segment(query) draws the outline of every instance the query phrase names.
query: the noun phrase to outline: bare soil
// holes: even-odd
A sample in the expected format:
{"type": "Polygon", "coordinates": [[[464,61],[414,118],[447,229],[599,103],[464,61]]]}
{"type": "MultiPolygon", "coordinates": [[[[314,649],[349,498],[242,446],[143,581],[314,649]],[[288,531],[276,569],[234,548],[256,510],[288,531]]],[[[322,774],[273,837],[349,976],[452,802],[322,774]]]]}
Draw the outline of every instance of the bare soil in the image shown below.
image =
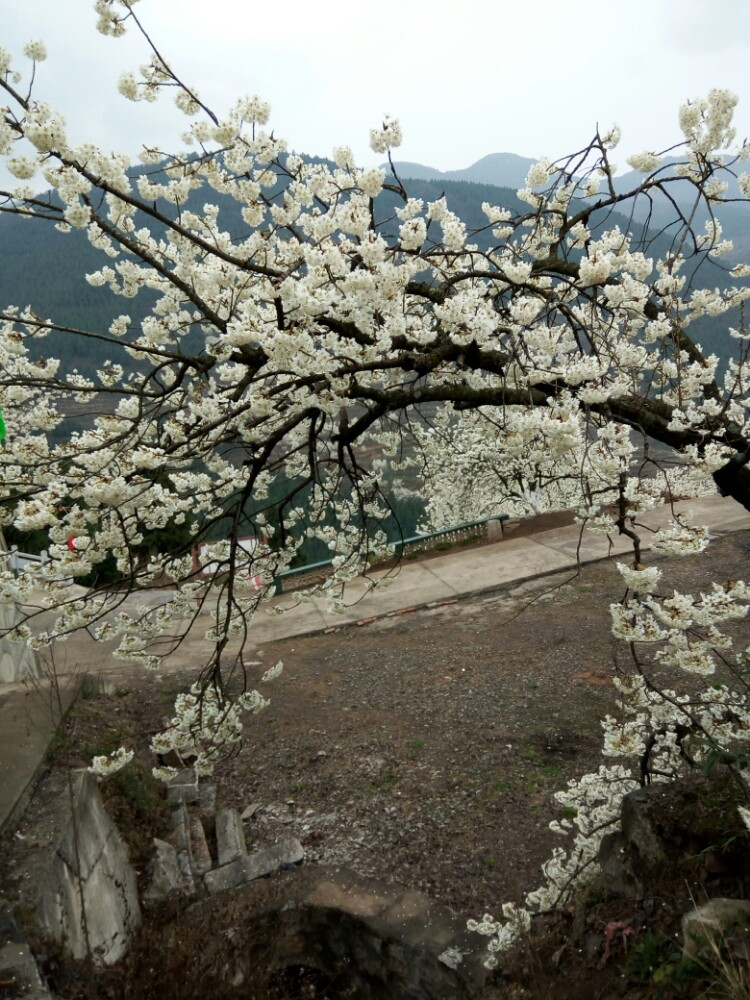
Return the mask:
{"type": "MultiPolygon", "coordinates": [[[[610,636],[608,605],[622,596],[623,585],[610,564],[585,566],[577,576],[554,576],[505,591],[340,629],[334,633],[283,640],[257,650],[258,673],[282,658],[285,672],[264,691],[273,698],[269,709],[249,720],[242,750],[216,771],[221,805],[257,808],[244,827],[249,845],[260,848],[292,834],[304,843],[307,863],[330,863],[419,889],[468,917],[500,912],[502,901],[519,900],[540,881],[540,866],[559,839],[547,826],[561,811],[553,796],[568,780],[600,766],[600,718],[616,709],[612,676],[627,663],[627,651],[610,636]]],[[[137,750],[137,778],[120,778],[104,788],[142,871],[152,836],[163,831],[164,809],[149,784],[148,738],[169,710],[178,679],[136,676],[125,678],[116,694],[80,700],[55,750],[53,766],[84,765],[93,752],[104,752],[123,742],[137,750]]],[[[573,916],[539,931],[542,942],[514,960],[491,996],[632,997],[690,995],[655,991],[626,970],[628,935],[614,938],[609,962],[602,964],[603,943],[592,947],[592,918],[602,930],[625,913],[604,907],[572,927],[573,916]],[[565,959],[550,960],[563,939],[569,941],[565,959]]],[[[750,535],[741,532],[715,541],[701,557],[662,561],[669,587],[696,590],[714,580],[746,577],[750,535]]],[[[659,934],[667,934],[679,915],[674,906],[659,918],[659,934]]],[[[710,874],[696,871],[694,891],[700,895],[710,874]]]]}

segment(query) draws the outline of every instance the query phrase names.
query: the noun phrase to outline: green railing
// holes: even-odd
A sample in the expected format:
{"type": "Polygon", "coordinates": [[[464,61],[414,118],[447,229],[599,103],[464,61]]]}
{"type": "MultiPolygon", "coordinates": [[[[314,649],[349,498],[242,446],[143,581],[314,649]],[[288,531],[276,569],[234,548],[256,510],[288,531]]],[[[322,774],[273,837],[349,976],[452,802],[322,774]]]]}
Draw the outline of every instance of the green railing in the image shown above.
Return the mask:
{"type": "MultiPolygon", "coordinates": [[[[435,539],[456,534],[479,527],[483,527],[491,522],[498,522],[503,533],[503,522],[509,519],[509,515],[501,514],[452,526],[448,528],[423,534],[403,538],[392,544],[395,558],[399,559],[403,556],[405,549],[409,546],[431,541],[435,539]]],[[[283,585],[285,580],[308,573],[329,568],[334,560],[330,559],[285,570],[278,574],[275,580],[275,593],[280,595],[283,591],[283,585]]]]}

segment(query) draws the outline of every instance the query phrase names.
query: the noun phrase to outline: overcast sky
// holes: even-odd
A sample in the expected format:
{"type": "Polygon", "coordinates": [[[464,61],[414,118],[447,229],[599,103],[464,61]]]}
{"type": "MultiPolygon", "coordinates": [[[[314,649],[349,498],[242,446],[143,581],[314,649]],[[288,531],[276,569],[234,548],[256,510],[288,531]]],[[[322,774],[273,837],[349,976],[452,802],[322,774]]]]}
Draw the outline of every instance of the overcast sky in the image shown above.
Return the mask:
{"type": "MultiPolygon", "coordinates": [[[[397,157],[445,169],[466,167],[487,153],[503,151],[556,157],[584,145],[598,122],[604,129],[616,121],[623,129],[622,153],[614,161],[646,148],[659,149],[680,139],[675,113],[685,99],[704,95],[710,87],[726,87],[739,94],[738,137],[750,134],[750,4],[745,0],[539,0],[533,3],[496,0],[376,0],[284,0],[277,4],[252,0],[141,0],[136,10],[175,69],[198,89],[201,96],[220,116],[236,96],[257,93],[273,105],[272,126],[296,150],[328,156],[335,144],[351,145],[363,165],[382,160],[368,150],[368,130],[388,112],[400,118],[405,138],[397,157]]],[[[39,69],[36,94],[64,112],[72,137],[135,155],[143,142],[174,149],[187,120],[164,101],[157,105],[127,103],[115,91],[118,75],[146,60],[144,43],[131,31],[125,39],[106,38],[96,33],[92,0],[0,0],[0,42],[27,65],[20,48],[29,39],[45,40],[50,57],[39,69]]]]}

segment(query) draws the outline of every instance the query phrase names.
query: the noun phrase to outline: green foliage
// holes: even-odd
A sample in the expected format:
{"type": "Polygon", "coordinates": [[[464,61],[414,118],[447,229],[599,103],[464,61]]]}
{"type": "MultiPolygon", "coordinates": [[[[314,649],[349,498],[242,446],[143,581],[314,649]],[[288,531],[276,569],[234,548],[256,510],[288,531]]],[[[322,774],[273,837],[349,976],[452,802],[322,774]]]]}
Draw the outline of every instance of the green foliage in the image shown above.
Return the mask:
{"type": "Polygon", "coordinates": [[[38,529],[28,532],[22,532],[10,525],[3,528],[3,532],[6,542],[9,547],[15,545],[19,550],[28,554],[33,554],[37,555],[49,548],[49,539],[48,532],[43,529],[38,529]]]}
{"type": "Polygon", "coordinates": [[[665,953],[665,939],[647,931],[630,950],[625,966],[628,975],[641,982],[647,982],[651,980],[654,973],[664,961],[665,953]]]}

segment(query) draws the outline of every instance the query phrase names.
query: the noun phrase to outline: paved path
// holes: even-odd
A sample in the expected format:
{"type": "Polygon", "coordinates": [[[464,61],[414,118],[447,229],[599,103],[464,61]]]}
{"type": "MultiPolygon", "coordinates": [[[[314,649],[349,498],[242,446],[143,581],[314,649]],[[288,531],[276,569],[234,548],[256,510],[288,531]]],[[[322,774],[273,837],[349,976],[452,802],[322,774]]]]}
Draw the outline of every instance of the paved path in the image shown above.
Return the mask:
{"type": "MultiPolygon", "coordinates": [[[[314,598],[308,603],[296,603],[293,594],[281,595],[270,602],[286,609],[280,616],[263,609],[252,624],[253,646],[293,636],[319,632],[368,619],[375,619],[401,610],[483,593],[564,570],[575,571],[578,560],[583,564],[628,552],[627,539],[616,539],[611,547],[607,538],[570,525],[516,538],[510,532],[504,540],[474,548],[460,549],[427,560],[401,563],[388,586],[371,589],[366,580],[356,579],[346,588],[346,610],[335,615],[328,613],[324,599],[314,598]]],[[[50,698],[42,691],[28,692],[18,685],[0,685],[0,830],[16,810],[16,803],[28,790],[43,761],[54,728],[46,704],[50,698]]],[[[695,523],[706,524],[714,535],[750,528],[750,514],[732,499],[713,497],[682,502],[676,506],[680,512],[693,511],[695,523]]],[[[60,673],[123,671],[123,663],[109,657],[110,645],[96,644],[84,636],[62,644],[56,663],[60,673]]],[[[171,670],[186,670],[202,662],[210,644],[196,636],[185,649],[171,658],[171,670]]],[[[665,525],[671,510],[666,507],[649,512],[641,520],[652,529],[665,525]]],[[[135,604],[164,602],[164,593],[129,598],[135,604]]],[[[374,580],[385,574],[373,573],[374,580]]]]}

